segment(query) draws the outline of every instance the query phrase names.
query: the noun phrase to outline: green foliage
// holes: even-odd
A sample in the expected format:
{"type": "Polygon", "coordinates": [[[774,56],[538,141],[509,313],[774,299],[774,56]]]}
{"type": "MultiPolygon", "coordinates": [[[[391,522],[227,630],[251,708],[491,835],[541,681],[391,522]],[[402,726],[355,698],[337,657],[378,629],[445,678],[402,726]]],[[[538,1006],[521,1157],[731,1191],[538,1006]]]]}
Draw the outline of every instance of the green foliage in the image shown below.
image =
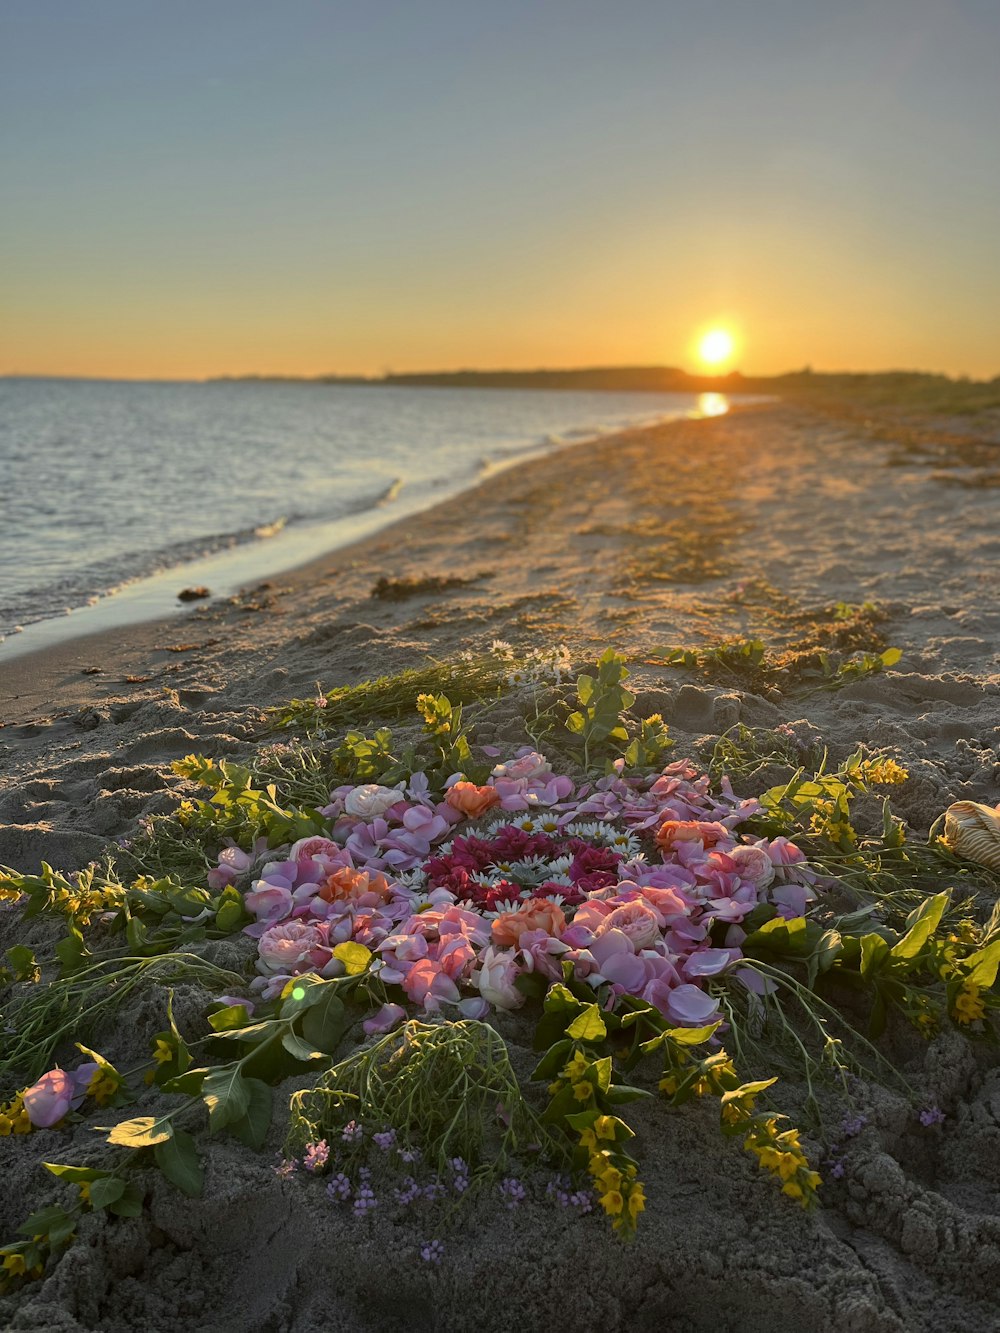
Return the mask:
{"type": "Polygon", "coordinates": [[[422,1150],[425,1162],[436,1162],[443,1172],[451,1159],[462,1156],[479,1179],[498,1177],[511,1159],[555,1148],[553,1138],[523,1099],[502,1037],[489,1025],[469,1020],[427,1024],[411,1019],[403,1028],[352,1054],[325,1073],[314,1087],[294,1093],[290,1102],[291,1120],[285,1151],[287,1156],[299,1156],[310,1143],[339,1140],[344,1126],[351,1121],[395,1129],[400,1147],[422,1150]]]}
{"type": "Polygon", "coordinates": [[[660,714],[655,714],[641,720],[638,734],[626,746],[623,754],[626,768],[640,772],[656,771],[663,766],[666,753],[675,743],[669,736],[667,727],[660,714]]]}
{"type": "Polygon", "coordinates": [[[0,1021],[9,1026],[0,1063],[0,1083],[11,1081],[16,1072],[35,1079],[50,1066],[59,1043],[90,1035],[143,987],[190,981],[218,991],[243,987],[244,979],[193,954],[173,953],[154,957],[121,957],[91,962],[73,974],[14,994],[0,1016],[0,1021]]]}
{"type": "MultiPolygon", "coordinates": [[[[782,650],[768,647],[762,640],[737,638],[722,641],[710,646],[693,648],[665,647],[654,649],[648,661],[652,664],[690,671],[710,679],[757,691],[775,688],[835,689],[896,664],[903,654],[897,647],[878,651],[860,650],[834,656],[819,643],[805,641],[782,650]]],[[[854,616],[868,625],[875,612],[868,613],[869,603],[859,611],[839,602],[835,609],[835,620],[848,621],[854,616]]],[[[878,634],[875,642],[884,642],[878,634]]],[[[817,634],[817,639],[830,636],[817,634]]]]}
{"type": "Polygon", "coordinates": [[[577,679],[576,692],[579,708],[571,713],[565,722],[566,730],[582,742],[581,758],[584,769],[589,771],[593,758],[612,741],[627,745],[629,738],[620,714],[634,702],[635,696],[621,684],[630,674],[625,664],[625,657],[609,648],[598,660],[596,676],[581,674],[577,679]]]}
{"type": "Polygon", "coordinates": [[[294,699],[281,707],[268,710],[269,725],[275,729],[299,728],[312,735],[326,736],[343,727],[353,727],[380,719],[401,720],[411,712],[414,699],[421,694],[446,694],[456,703],[471,703],[497,697],[506,687],[512,664],[492,654],[481,654],[452,662],[439,662],[429,659],[427,665],[351,686],[340,687],[308,699],[294,699]]]}
{"type": "Polygon", "coordinates": [[[323,832],[324,818],[316,809],[286,808],[278,803],[276,784],[270,783],[263,789],[253,787],[252,769],[224,760],[217,761],[203,756],[190,755],[170,766],[177,775],[196,782],[213,793],[208,801],[185,801],[178,810],[178,819],[182,826],[195,830],[203,837],[210,836],[219,842],[228,837],[247,847],[259,836],[266,836],[270,847],[323,832]]]}
{"type": "Polygon", "coordinates": [[[26,946],[21,945],[8,948],[5,952],[7,965],[0,968],[0,988],[10,986],[16,983],[35,983],[40,979],[41,973],[34,951],[26,946]]]}

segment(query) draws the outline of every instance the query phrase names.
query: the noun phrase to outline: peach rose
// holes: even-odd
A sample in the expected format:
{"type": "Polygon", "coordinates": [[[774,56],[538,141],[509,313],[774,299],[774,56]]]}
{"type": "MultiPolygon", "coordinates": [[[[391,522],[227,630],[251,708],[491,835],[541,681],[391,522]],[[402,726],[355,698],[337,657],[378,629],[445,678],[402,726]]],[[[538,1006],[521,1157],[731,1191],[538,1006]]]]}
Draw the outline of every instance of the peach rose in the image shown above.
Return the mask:
{"type": "Polygon", "coordinates": [[[384,902],[391,897],[388,882],[380,872],[359,871],[351,867],[342,867],[330,875],[323,884],[318,893],[318,897],[328,902],[345,900],[356,901],[368,894],[374,894],[384,902]]]}
{"type": "Polygon", "coordinates": [[[548,899],[530,899],[519,910],[499,916],[492,923],[491,931],[493,944],[500,948],[517,947],[522,934],[527,931],[542,930],[551,936],[558,938],[567,925],[565,915],[559,906],[548,899]]]}
{"type": "Polygon", "coordinates": [[[500,802],[501,796],[494,788],[487,786],[479,786],[471,782],[460,781],[454,784],[447,793],[445,799],[446,803],[461,814],[472,819],[478,818],[500,802]]]}
{"type": "Polygon", "coordinates": [[[665,853],[670,851],[679,842],[699,842],[707,849],[715,846],[717,842],[729,836],[727,831],[721,824],[698,821],[666,820],[661,825],[656,835],[657,846],[665,853]]]}

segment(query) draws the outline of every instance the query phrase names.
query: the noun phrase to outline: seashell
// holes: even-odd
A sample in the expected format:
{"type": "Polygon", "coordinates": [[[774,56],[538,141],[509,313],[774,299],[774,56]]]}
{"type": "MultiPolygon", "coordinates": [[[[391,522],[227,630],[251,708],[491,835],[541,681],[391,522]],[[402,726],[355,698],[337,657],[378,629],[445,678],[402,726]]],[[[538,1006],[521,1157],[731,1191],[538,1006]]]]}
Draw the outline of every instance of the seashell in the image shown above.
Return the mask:
{"type": "Polygon", "coordinates": [[[1000,874],[1000,805],[993,807],[970,801],[960,801],[951,805],[946,812],[943,839],[946,846],[958,857],[987,867],[1000,874]]]}

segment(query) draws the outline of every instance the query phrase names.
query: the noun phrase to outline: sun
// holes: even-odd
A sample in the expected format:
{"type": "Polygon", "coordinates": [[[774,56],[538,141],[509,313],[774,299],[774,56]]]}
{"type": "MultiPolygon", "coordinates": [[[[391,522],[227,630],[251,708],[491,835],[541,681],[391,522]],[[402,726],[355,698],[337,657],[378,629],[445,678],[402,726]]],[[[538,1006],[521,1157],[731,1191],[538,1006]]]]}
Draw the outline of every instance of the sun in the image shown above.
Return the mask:
{"type": "Polygon", "coordinates": [[[727,362],[732,356],[734,349],[734,338],[726,329],[717,327],[705,332],[698,343],[698,353],[701,360],[705,365],[715,367],[727,362]]]}

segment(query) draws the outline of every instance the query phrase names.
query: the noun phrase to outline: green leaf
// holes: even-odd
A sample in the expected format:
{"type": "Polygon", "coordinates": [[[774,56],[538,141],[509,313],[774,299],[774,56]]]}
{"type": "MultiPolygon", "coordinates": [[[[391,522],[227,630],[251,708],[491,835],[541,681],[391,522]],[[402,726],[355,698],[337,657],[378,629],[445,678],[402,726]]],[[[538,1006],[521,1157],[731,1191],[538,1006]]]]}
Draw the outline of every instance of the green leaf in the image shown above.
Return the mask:
{"type": "Polygon", "coordinates": [[[136,1118],[122,1122],[112,1128],[106,1141],[110,1144],[136,1149],[152,1147],[169,1139],[174,1132],[169,1120],[151,1117],[136,1118]]]}
{"type": "Polygon", "coordinates": [[[769,1088],[777,1082],[777,1078],[773,1078],[745,1083],[734,1089],[724,1092],[720,1100],[722,1106],[748,1095],[755,1096],[769,1088]]]}
{"type": "Polygon", "coordinates": [[[330,982],[323,979],[316,973],[307,973],[291,979],[284,987],[281,998],[280,1015],[283,1019],[290,1018],[303,1012],[320,1001],[324,993],[324,988],[330,987],[330,982]]]}
{"type": "Polygon", "coordinates": [[[648,1090],[624,1084],[616,1084],[609,1088],[606,1095],[609,1104],[614,1105],[622,1104],[639,1099],[650,1098],[653,1094],[648,1090]]]}
{"type": "Polygon", "coordinates": [[[667,1030],[664,1035],[670,1040],[677,1044],[685,1047],[698,1045],[708,1041],[720,1025],[721,1020],[712,1023],[699,1028],[675,1028],[667,1030]]]}
{"type": "Polygon", "coordinates": [[[135,1217],[141,1215],[143,1203],[143,1195],[135,1184],[130,1182],[126,1186],[125,1190],[121,1197],[109,1205],[109,1211],[117,1216],[126,1217],[135,1217]]]}
{"type": "Polygon", "coordinates": [[[988,989],[994,985],[1000,965],[1000,940],[996,940],[982,949],[971,954],[961,963],[964,973],[964,984],[978,987],[982,989],[988,989]]]}
{"type": "Polygon", "coordinates": [[[601,1016],[598,1005],[594,1003],[586,1007],[583,1011],[569,1026],[566,1030],[567,1036],[574,1040],[592,1042],[597,1042],[604,1039],[607,1034],[607,1027],[601,1016]]]}
{"type": "Polygon", "coordinates": [[[302,1019],[301,1029],[304,1040],[325,1053],[332,1055],[336,1050],[342,1039],[348,1024],[347,1012],[335,986],[331,985],[326,987],[318,1003],[307,1010],[302,1019]]]}
{"type": "Polygon", "coordinates": [[[869,933],[861,938],[861,956],[860,973],[862,977],[868,977],[878,970],[882,963],[888,956],[890,951],[887,943],[881,936],[875,933],[869,933]]]}
{"type": "Polygon", "coordinates": [[[185,1194],[195,1197],[202,1193],[204,1174],[193,1136],[182,1130],[177,1130],[171,1139],[157,1145],[154,1150],[155,1160],[166,1178],[185,1194]]]}
{"type": "Polygon", "coordinates": [[[545,1054],[532,1072],[531,1079],[536,1080],[551,1078],[558,1073],[568,1058],[572,1048],[572,1042],[568,1038],[555,1042],[545,1054]]]}
{"type": "Polygon", "coordinates": [[[238,1063],[212,1069],[205,1078],[201,1090],[202,1098],[209,1109],[209,1130],[213,1132],[246,1114],[249,1104],[249,1094],[238,1063]]]}
{"type": "Polygon", "coordinates": [[[126,1182],[119,1177],[108,1176],[94,1182],[91,1186],[90,1195],[91,1206],[95,1211],[103,1209],[120,1199],[125,1192],[126,1182]]]}
{"type": "Polygon", "coordinates": [[[228,1125],[228,1132],[258,1152],[265,1141],[271,1122],[273,1110],[272,1092],[266,1083],[254,1078],[245,1078],[244,1082],[248,1093],[248,1108],[244,1116],[228,1125]]]}
{"type": "Polygon", "coordinates": [[[907,933],[889,950],[894,959],[910,960],[919,954],[938,926],[951,898],[950,889],[929,898],[906,919],[907,933]]]}
{"type": "Polygon", "coordinates": [[[248,1010],[244,1004],[234,1004],[219,1009],[208,1015],[208,1023],[216,1033],[236,1029],[243,1029],[247,1026],[248,1010]]]}
{"type": "Polygon", "coordinates": [[[22,1223],[17,1228],[17,1234],[30,1236],[48,1234],[51,1227],[60,1223],[68,1217],[67,1211],[57,1205],[51,1205],[32,1214],[22,1223]]]}
{"type": "Polygon", "coordinates": [[[304,1062],[309,1062],[316,1059],[327,1058],[327,1053],[317,1049],[290,1030],[282,1035],[281,1042],[282,1046],[294,1059],[304,1062]]]}
{"type": "Polygon", "coordinates": [[[94,1181],[110,1176],[110,1172],[88,1167],[66,1164],[43,1162],[43,1167],[58,1178],[69,1183],[94,1181]]]}

